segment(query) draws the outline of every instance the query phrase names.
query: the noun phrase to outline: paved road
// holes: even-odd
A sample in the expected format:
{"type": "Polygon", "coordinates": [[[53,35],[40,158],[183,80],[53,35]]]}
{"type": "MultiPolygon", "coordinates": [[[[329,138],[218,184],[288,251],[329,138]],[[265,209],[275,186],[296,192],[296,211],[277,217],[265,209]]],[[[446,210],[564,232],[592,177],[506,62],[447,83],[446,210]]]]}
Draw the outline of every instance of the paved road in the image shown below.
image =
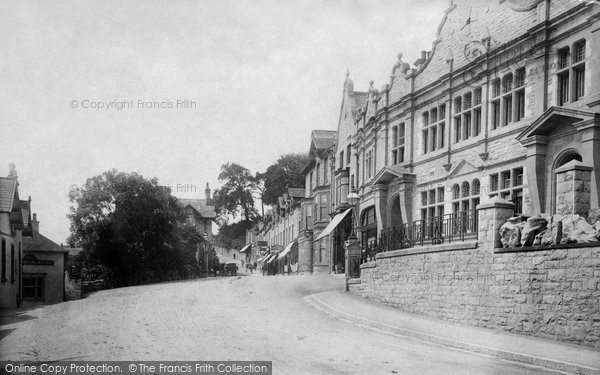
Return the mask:
{"type": "Polygon", "coordinates": [[[392,336],[331,317],[304,302],[302,296],[322,291],[343,289],[343,278],[328,276],[308,276],[234,277],[159,284],[98,292],[85,299],[30,310],[18,316],[4,317],[0,332],[0,357],[15,360],[273,360],[274,374],[547,374],[545,370],[432,344],[414,339],[392,336]]]}

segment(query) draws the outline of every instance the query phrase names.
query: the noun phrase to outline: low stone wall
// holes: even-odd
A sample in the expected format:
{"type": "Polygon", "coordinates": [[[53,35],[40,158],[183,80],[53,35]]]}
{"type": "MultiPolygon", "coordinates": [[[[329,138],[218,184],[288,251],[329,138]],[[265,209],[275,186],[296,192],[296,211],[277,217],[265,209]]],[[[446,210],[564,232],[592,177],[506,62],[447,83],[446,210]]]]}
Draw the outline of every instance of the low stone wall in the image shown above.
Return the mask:
{"type": "Polygon", "coordinates": [[[376,260],[362,266],[360,284],[350,284],[351,291],[366,298],[399,308],[404,311],[428,315],[440,319],[535,336],[550,338],[600,349],[600,247],[584,247],[512,252],[497,249],[481,247],[473,249],[476,242],[466,242],[440,248],[441,252],[434,252],[437,247],[423,248],[419,254],[419,249],[403,250],[378,254],[376,260]]]}

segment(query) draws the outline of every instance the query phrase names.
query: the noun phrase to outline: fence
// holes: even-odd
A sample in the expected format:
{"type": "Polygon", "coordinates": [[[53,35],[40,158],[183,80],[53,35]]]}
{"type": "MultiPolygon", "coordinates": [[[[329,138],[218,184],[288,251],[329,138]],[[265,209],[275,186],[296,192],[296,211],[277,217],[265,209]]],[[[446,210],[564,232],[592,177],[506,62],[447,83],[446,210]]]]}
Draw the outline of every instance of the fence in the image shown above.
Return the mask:
{"type": "Polygon", "coordinates": [[[406,224],[381,230],[378,238],[368,243],[363,243],[362,248],[361,263],[373,260],[378,253],[407,248],[411,248],[415,246],[434,245],[456,241],[464,241],[465,237],[471,237],[477,234],[477,224],[478,226],[477,214],[474,210],[473,211],[461,212],[414,221],[410,224],[406,224]]]}

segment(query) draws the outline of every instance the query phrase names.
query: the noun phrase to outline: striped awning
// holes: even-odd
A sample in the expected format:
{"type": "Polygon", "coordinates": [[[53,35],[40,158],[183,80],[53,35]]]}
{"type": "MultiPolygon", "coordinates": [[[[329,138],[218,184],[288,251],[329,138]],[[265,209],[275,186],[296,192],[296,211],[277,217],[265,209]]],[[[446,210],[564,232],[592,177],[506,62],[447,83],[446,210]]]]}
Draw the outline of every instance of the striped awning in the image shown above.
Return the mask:
{"type": "Polygon", "coordinates": [[[335,216],[327,226],[319,235],[314,241],[317,241],[326,236],[330,234],[340,223],[345,217],[352,209],[353,208],[350,208],[345,211],[335,216]]]}
{"type": "Polygon", "coordinates": [[[281,259],[287,255],[291,250],[293,246],[296,241],[295,240],[291,242],[290,242],[282,252],[278,254],[278,259],[281,259]]]}
{"type": "Polygon", "coordinates": [[[243,253],[249,250],[251,246],[251,244],[247,244],[247,245],[243,247],[243,248],[238,251],[241,253],[243,253]]]}

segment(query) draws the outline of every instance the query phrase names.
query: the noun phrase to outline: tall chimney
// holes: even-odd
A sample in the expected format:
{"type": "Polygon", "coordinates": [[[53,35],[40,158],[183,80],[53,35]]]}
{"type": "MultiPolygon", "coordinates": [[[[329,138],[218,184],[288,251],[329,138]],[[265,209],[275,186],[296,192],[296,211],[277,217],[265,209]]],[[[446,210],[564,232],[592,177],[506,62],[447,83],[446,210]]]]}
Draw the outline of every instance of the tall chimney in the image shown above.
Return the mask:
{"type": "Polygon", "coordinates": [[[206,183],[205,193],[205,197],[207,201],[207,202],[211,200],[211,190],[209,186],[209,183],[206,183]]]}
{"type": "Polygon", "coordinates": [[[8,164],[9,168],[9,173],[8,177],[18,178],[17,177],[16,167],[14,163],[10,163],[8,164]]]}
{"type": "Polygon", "coordinates": [[[39,222],[37,219],[37,214],[35,213],[33,213],[32,226],[32,231],[35,235],[35,233],[39,233],[39,222]]]}

